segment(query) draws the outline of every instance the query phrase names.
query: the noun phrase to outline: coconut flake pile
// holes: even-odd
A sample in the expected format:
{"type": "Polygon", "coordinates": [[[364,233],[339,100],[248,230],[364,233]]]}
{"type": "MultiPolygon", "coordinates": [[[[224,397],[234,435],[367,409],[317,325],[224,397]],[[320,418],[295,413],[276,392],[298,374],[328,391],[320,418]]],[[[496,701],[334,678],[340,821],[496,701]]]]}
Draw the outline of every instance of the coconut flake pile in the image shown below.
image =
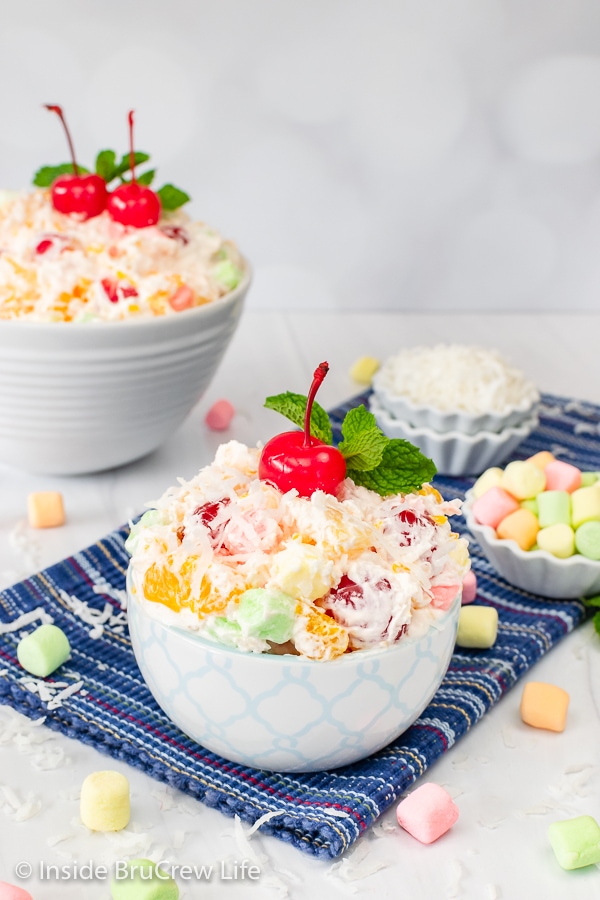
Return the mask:
{"type": "Polygon", "coordinates": [[[243,262],[235,245],[204,224],[191,221],[183,211],[165,213],[157,225],[143,228],[126,227],[114,221],[107,212],[83,221],[75,215],[64,215],[53,208],[49,190],[37,190],[0,196],[0,319],[23,318],[36,321],[79,321],[116,320],[177,314],[178,309],[210,303],[234,288],[243,276],[243,262]]]}
{"type": "Polygon", "coordinates": [[[404,349],[386,360],[377,376],[378,385],[393,395],[405,398],[416,406],[429,406],[442,411],[459,411],[471,414],[497,413],[504,414],[515,408],[524,408],[538,402],[539,396],[538,389],[496,351],[473,346],[439,344],[435,346],[421,346],[404,349]]]}

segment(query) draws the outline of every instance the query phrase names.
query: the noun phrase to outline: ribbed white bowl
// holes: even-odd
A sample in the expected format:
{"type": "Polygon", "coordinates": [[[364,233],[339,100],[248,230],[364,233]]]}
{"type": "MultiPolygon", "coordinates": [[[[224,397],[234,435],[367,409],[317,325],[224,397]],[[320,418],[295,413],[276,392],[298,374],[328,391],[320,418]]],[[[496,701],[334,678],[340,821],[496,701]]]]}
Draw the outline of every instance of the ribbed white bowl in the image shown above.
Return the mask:
{"type": "Polygon", "coordinates": [[[459,432],[437,432],[430,428],[419,428],[394,418],[389,412],[378,405],[376,397],[372,394],[370,406],[380,428],[388,437],[404,439],[416,446],[428,457],[433,460],[440,474],[453,476],[478,475],[488,468],[501,464],[531,432],[538,423],[537,415],[518,425],[506,428],[499,433],[483,431],[475,435],[463,434],[459,432]]]}
{"type": "Polygon", "coordinates": [[[500,575],[510,583],[529,592],[553,599],[572,599],[600,593],[600,563],[577,554],[562,560],[543,550],[523,551],[514,540],[499,539],[494,529],[477,523],[472,513],[473,494],[469,491],[462,509],[469,529],[480,545],[485,555],[500,575]]]}
{"type": "Polygon", "coordinates": [[[442,410],[426,405],[418,406],[406,397],[393,393],[385,383],[385,372],[374,375],[373,388],[379,407],[386,411],[395,418],[403,421],[415,427],[428,428],[438,432],[458,432],[464,435],[475,435],[483,431],[498,433],[522,423],[534,415],[540,398],[534,402],[528,399],[502,412],[491,412],[472,414],[458,410],[442,410]]]}
{"type": "Polygon", "coordinates": [[[236,328],[252,277],[248,267],[246,277],[234,291],[213,303],[166,317],[115,322],[75,323],[42,323],[0,320],[0,462],[42,474],[81,474],[103,470],[138,459],[155,449],[179,427],[208,386],[236,328]]]}

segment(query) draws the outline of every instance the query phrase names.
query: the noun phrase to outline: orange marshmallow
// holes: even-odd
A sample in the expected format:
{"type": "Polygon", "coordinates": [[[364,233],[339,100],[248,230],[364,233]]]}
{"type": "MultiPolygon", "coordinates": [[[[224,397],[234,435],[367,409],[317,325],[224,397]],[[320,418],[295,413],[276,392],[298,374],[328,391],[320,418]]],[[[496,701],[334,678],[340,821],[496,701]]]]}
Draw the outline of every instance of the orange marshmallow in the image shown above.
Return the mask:
{"type": "Polygon", "coordinates": [[[564,731],[570,697],[566,691],[552,684],[539,682],[529,682],[524,686],[520,707],[521,719],[527,724],[533,727],[559,732],[564,731]]]}
{"type": "Polygon", "coordinates": [[[537,517],[529,510],[522,507],[504,518],[497,527],[497,536],[502,539],[515,540],[520,547],[524,550],[529,550],[534,546],[540,526],[537,517]]]}
{"type": "Polygon", "coordinates": [[[526,461],[532,463],[543,470],[551,463],[555,461],[556,457],[549,451],[540,451],[527,459],[526,461]]]}
{"type": "Polygon", "coordinates": [[[28,513],[29,525],[34,528],[47,528],[60,526],[65,523],[65,516],[62,493],[53,491],[37,492],[28,495],[28,513]]]}
{"type": "Polygon", "coordinates": [[[580,487],[582,478],[581,470],[574,466],[561,460],[555,460],[545,467],[546,483],[546,490],[549,491],[555,490],[564,491],[571,493],[580,487]]]}

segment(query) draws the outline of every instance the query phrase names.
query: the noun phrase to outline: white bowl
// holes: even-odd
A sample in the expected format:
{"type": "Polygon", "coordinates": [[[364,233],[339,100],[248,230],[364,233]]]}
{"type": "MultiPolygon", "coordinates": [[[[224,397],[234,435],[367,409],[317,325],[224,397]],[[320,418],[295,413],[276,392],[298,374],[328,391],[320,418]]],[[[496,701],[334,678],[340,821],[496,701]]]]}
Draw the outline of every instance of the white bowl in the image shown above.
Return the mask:
{"type": "Polygon", "coordinates": [[[77,323],[73,322],[36,323],[19,320],[0,320],[0,462],[38,473],[67,475],[95,472],[130,462],[153,451],[179,427],[208,386],[236,328],[252,276],[248,266],[245,277],[235,290],[211,303],[170,316],[114,322],[77,323]]]}
{"type": "Polygon", "coordinates": [[[426,427],[416,427],[395,418],[386,410],[379,406],[374,394],[370,401],[370,407],[380,428],[388,437],[404,439],[415,445],[436,464],[439,474],[452,476],[479,475],[488,468],[501,464],[531,432],[538,425],[538,419],[535,415],[518,425],[509,427],[498,433],[483,431],[473,435],[452,431],[442,433],[426,427]]]}
{"type": "Polygon", "coordinates": [[[422,713],[441,684],[453,653],[461,601],[460,590],[449,610],[419,639],[404,638],[390,647],[352,652],[331,661],[316,661],[296,656],[246,653],[217,644],[156,620],[149,614],[134,587],[128,572],[128,618],[133,649],[144,679],[160,707],[183,732],[209,750],[242,765],[284,772],[323,770],[351,764],[383,748],[402,734],[422,713]]]}
{"type": "Polygon", "coordinates": [[[575,555],[565,559],[560,559],[543,550],[523,551],[514,540],[499,539],[494,529],[477,523],[472,512],[473,494],[469,490],[463,508],[463,512],[469,529],[481,547],[482,551],[501,576],[511,584],[531,593],[554,599],[573,599],[600,593],[600,562],[594,561],[580,555],[575,555]]]}

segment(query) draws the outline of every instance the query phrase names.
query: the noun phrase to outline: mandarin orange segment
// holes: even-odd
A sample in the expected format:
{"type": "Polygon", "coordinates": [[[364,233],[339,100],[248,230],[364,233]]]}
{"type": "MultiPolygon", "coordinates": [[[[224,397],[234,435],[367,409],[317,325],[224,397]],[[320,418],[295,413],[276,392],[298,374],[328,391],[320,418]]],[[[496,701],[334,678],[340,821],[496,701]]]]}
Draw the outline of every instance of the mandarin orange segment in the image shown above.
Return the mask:
{"type": "Polygon", "coordinates": [[[182,585],[176,575],[166,567],[153,563],[145,573],[143,585],[144,596],[152,602],[160,603],[175,611],[179,611],[189,598],[190,588],[189,583],[182,585]]]}
{"type": "Polygon", "coordinates": [[[303,655],[312,659],[333,659],[343,654],[348,649],[349,636],[347,631],[330,616],[318,609],[312,608],[305,608],[303,617],[304,621],[304,631],[295,635],[294,642],[297,650],[303,655]]]}

